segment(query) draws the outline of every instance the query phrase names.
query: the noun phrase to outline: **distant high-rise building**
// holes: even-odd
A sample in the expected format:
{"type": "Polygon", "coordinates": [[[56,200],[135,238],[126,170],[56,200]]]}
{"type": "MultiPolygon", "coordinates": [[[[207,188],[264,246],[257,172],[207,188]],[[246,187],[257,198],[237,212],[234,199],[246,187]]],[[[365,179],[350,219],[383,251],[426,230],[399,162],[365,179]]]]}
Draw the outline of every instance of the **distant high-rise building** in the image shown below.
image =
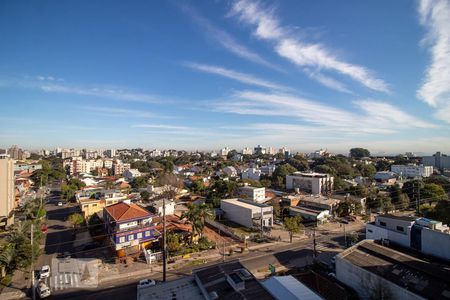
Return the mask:
{"type": "Polygon", "coordinates": [[[266,154],[266,148],[265,148],[260,145],[259,145],[255,147],[254,150],[254,154],[259,155],[266,154]]]}
{"type": "Polygon", "coordinates": [[[450,157],[446,155],[441,154],[441,152],[435,152],[437,153],[432,156],[424,156],[422,159],[422,164],[425,166],[433,166],[434,168],[441,169],[445,169],[450,168],[450,157]]]}
{"type": "Polygon", "coordinates": [[[15,197],[14,174],[14,160],[7,155],[0,155],[0,226],[8,226],[12,224],[14,220],[14,203],[15,197]]]}
{"type": "Polygon", "coordinates": [[[231,150],[229,147],[224,147],[226,148],[221,149],[220,154],[222,156],[227,156],[228,154],[231,150]]]}
{"type": "Polygon", "coordinates": [[[14,145],[10,148],[9,148],[7,152],[10,157],[11,158],[16,160],[20,160],[24,159],[23,156],[23,150],[16,145],[14,145]]]}
{"type": "Polygon", "coordinates": [[[253,150],[250,148],[246,147],[242,150],[242,154],[245,155],[251,155],[253,154],[253,150]]]}

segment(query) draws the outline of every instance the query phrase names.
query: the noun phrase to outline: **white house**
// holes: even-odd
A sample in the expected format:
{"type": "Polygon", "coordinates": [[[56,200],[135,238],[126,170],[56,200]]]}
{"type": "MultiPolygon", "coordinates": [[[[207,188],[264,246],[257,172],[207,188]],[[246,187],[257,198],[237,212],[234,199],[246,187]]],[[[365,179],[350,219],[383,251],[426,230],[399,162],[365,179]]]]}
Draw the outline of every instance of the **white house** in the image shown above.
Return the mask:
{"type": "Polygon", "coordinates": [[[123,170],[122,176],[128,180],[131,180],[137,177],[140,177],[141,175],[140,171],[137,169],[128,169],[124,171],[123,170]]]}
{"type": "Polygon", "coordinates": [[[236,177],[238,173],[237,172],[236,168],[235,168],[232,166],[228,166],[224,168],[223,167],[222,172],[225,174],[230,177],[236,177]]]}
{"type": "Polygon", "coordinates": [[[261,227],[261,223],[265,227],[269,227],[273,226],[273,207],[268,205],[261,204],[247,200],[239,199],[235,198],[233,199],[225,199],[221,200],[221,208],[224,213],[225,218],[229,220],[249,228],[254,227],[261,227]]]}
{"type": "Polygon", "coordinates": [[[243,179],[248,179],[258,181],[260,180],[260,177],[262,173],[260,169],[254,168],[248,168],[242,172],[241,177],[243,179]]]}
{"type": "Polygon", "coordinates": [[[311,194],[324,194],[331,193],[333,188],[334,177],[328,174],[319,173],[311,172],[295,172],[291,175],[286,175],[286,188],[289,190],[298,189],[301,191],[311,194]]]}
{"type": "Polygon", "coordinates": [[[238,189],[238,192],[241,197],[245,197],[245,199],[251,200],[260,203],[264,201],[265,199],[265,188],[263,187],[260,188],[256,187],[249,186],[245,186],[238,189]]]}
{"type": "Polygon", "coordinates": [[[432,175],[433,173],[433,166],[427,166],[410,164],[408,165],[392,165],[390,170],[400,176],[409,178],[422,177],[428,177],[432,175]]]}
{"type": "MultiPolygon", "coordinates": [[[[155,200],[157,201],[153,201],[150,205],[150,209],[152,210],[152,212],[161,216],[163,215],[163,200],[155,200]]],[[[165,207],[165,214],[168,215],[173,215],[175,210],[175,202],[171,200],[166,200],[165,207]]]]}

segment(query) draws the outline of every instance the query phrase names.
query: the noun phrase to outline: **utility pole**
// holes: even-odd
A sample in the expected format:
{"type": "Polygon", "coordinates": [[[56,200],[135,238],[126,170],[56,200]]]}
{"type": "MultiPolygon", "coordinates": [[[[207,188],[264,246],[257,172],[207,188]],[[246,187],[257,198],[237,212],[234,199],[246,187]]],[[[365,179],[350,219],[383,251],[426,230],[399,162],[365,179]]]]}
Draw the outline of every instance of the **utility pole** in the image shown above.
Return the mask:
{"type": "Polygon", "coordinates": [[[35,283],[34,264],[34,247],[33,243],[34,235],[34,225],[32,222],[31,227],[31,246],[32,258],[31,267],[32,285],[32,299],[34,300],[36,299],[35,290],[35,283]]]}
{"type": "Polygon", "coordinates": [[[165,212],[166,200],[164,195],[163,200],[163,282],[166,282],[166,274],[167,260],[167,256],[166,237],[166,216],[165,212]]]}
{"type": "Polygon", "coordinates": [[[261,206],[261,239],[264,235],[263,228],[263,209],[261,206]]]}
{"type": "Polygon", "coordinates": [[[316,259],[317,255],[316,244],[316,240],[315,227],[313,227],[313,256],[314,260],[316,259]]]}
{"type": "Polygon", "coordinates": [[[422,182],[418,181],[418,195],[416,203],[417,203],[416,206],[416,212],[418,216],[420,212],[420,187],[421,183],[422,182]]]}
{"type": "Polygon", "coordinates": [[[345,224],[343,224],[344,238],[345,247],[347,247],[347,238],[346,233],[345,224]]]}

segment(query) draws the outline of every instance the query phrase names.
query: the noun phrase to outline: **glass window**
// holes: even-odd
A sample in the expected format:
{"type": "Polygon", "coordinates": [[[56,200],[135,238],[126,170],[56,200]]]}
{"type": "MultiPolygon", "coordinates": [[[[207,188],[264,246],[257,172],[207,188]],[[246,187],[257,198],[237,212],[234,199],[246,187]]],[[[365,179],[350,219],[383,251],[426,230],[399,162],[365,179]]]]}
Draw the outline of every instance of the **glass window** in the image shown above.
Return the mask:
{"type": "Polygon", "coordinates": [[[130,241],[134,240],[134,234],[128,236],[128,241],[130,241]]]}
{"type": "Polygon", "coordinates": [[[397,230],[403,232],[404,230],[405,229],[401,226],[397,226],[397,228],[396,226],[397,230]]]}
{"type": "Polygon", "coordinates": [[[138,232],[140,233],[137,233],[137,238],[140,239],[141,239],[143,235],[142,232],[138,232]]]}
{"type": "Polygon", "coordinates": [[[145,231],[145,236],[148,237],[150,236],[150,231],[145,231]]]}
{"type": "Polygon", "coordinates": [[[119,239],[119,243],[124,243],[125,241],[125,237],[120,237],[119,239]]]}
{"type": "Polygon", "coordinates": [[[94,204],[91,206],[96,207],[97,207],[97,204],[94,204]]]}
{"type": "Polygon", "coordinates": [[[386,226],[386,223],[381,221],[380,222],[381,227],[382,226],[386,226]]]}

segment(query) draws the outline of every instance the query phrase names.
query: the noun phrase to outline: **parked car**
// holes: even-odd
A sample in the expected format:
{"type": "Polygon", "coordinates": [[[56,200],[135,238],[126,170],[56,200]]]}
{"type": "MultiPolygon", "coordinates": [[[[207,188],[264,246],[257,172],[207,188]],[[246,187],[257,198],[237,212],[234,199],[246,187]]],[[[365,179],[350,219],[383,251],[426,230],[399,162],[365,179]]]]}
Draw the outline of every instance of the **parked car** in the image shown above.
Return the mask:
{"type": "Polygon", "coordinates": [[[151,279],[142,279],[144,280],[140,280],[137,286],[138,290],[139,289],[147,287],[156,285],[156,284],[155,280],[151,279]]]}
{"type": "Polygon", "coordinates": [[[57,206],[63,206],[63,204],[60,200],[57,204],[57,206]]]}
{"type": "Polygon", "coordinates": [[[41,299],[49,297],[51,294],[51,292],[48,286],[43,282],[39,282],[38,286],[36,287],[36,291],[38,295],[41,299]]]}
{"type": "Polygon", "coordinates": [[[276,220],[275,219],[274,224],[279,225],[283,225],[282,221],[280,220],[276,220]]]}
{"type": "Polygon", "coordinates": [[[48,278],[50,275],[50,267],[49,265],[46,265],[42,266],[42,267],[40,271],[40,279],[48,278]]]}

